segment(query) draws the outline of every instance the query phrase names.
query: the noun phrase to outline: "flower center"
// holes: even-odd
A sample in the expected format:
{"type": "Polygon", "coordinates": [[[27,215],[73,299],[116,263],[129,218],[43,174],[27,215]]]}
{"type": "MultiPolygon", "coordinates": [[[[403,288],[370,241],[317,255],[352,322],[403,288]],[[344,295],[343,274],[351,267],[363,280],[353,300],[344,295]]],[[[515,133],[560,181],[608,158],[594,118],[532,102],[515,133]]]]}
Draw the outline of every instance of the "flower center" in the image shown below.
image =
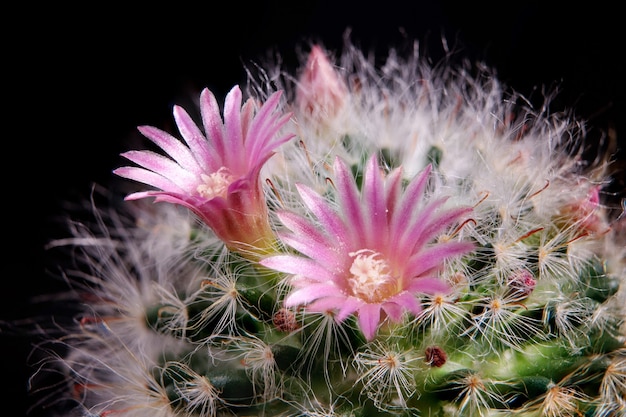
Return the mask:
{"type": "Polygon", "coordinates": [[[368,302],[379,302],[386,298],[394,293],[394,280],[391,274],[390,267],[386,260],[381,259],[381,254],[367,249],[362,249],[358,251],[349,253],[354,259],[349,271],[352,275],[348,280],[354,295],[368,302]]]}
{"type": "Polygon", "coordinates": [[[203,197],[207,199],[212,199],[217,196],[226,197],[227,189],[229,185],[233,182],[234,178],[226,167],[221,167],[219,170],[208,175],[204,174],[201,174],[201,178],[203,183],[197,186],[197,192],[203,197]]]}

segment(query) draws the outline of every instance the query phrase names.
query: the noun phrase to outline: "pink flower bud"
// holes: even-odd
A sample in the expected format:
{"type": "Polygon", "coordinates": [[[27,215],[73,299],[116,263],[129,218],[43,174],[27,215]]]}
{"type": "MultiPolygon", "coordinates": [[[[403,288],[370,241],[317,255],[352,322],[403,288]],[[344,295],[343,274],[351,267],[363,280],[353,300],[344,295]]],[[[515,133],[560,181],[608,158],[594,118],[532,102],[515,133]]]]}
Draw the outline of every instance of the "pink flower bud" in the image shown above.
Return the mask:
{"type": "Polygon", "coordinates": [[[600,209],[600,201],[599,196],[600,186],[595,186],[590,189],[585,197],[574,200],[561,209],[560,213],[566,225],[575,225],[584,234],[600,234],[608,231],[608,226],[602,216],[600,209]]]}
{"type": "Polygon", "coordinates": [[[511,292],[524,298],[528,297],[533,291],[536,284],[536,281],[534,277],[528,270],[523,269],[513,273],[509,278],[508,276],[508,282],[509,288],[511,292]]]}
{"type": "Polygon", "coordinates": [[[320,122],[336,116],[342,109],[348,92],[346,84],[336,71],[323,50],[320,46],[314,45],[310,53],[305,68],[300,76],[296,96],[296,105],[301,113],[314,119],[320,122]]]}

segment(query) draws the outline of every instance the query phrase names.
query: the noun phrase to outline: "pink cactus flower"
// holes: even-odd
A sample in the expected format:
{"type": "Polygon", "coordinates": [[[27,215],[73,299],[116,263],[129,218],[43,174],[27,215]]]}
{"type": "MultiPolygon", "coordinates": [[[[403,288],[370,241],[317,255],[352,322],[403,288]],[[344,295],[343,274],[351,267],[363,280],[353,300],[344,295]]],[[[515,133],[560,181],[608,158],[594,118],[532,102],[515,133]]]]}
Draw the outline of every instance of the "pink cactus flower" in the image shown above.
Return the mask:
{"type": "Polygon", "coordinates": [[[269,268],[293,275],[290,280],[293,291],[286,296],[285,307],[305,305],[307,310],[313,312],[333,312],[340,323],[352,314],[357,314],[359,327],[368,341],[373,339],[386,317],[395,322],[401,321],[405,312],[418,314],[421,310],[418,294],[448,292],[449,286],[437,276],[446,259],[468,253],[473,247],[472,243],[449,239],[434,240],[466,215],[473,209],[464,207],[439,210],[447,199],[440,198],[424,204],[423,196],[431,170],[430,166],[421,172],[403,191],[401,171],[397,169],[385,176],[374,157],[370,157],[365,170],[361,192],[349,169],[341,159],[337,158],[334,164],[335,181],[338,211],[334,204],[304,185],[299,185],[298,190],[305,205],[317,219],[317,223],[291,212],[281,212],[278,217],[289,230],[279,235],[285,244],[301,253],[274,255],[260,260],[261,264],[269,268]]]}
{"type": "Polygon", "coordinates": [[[282,92],[276,92],[255,112],[253,100],[249,100],[242,106],[242,94],[239,87],[235,85],[226,96],[223,121],[214,95],[207,89],[203,90],[200,97],[200,109],[204,130],[204,134],[182,107],[175,106],[173,112],[176,123],[186,145],[168,133],[151,126],[139,126],[139,131],[163,150],[170,158],[147,150],[126,152],[121,155],[140,167],[120,167],[114,171],[117,175],[155,187],[158,190],[136,192],[126,196],[127,201],[155,196],[155,201],[173,203],[187,207],[199,216],[230,249],[252,255],[271,252],[276,239],[269,223],[268,211],[259,176],[262,166],[273,154],[273,150],[290,139],[292,135],[276,135],[289,118],[290,114],[281,115],[276,112],[282,92]]]}

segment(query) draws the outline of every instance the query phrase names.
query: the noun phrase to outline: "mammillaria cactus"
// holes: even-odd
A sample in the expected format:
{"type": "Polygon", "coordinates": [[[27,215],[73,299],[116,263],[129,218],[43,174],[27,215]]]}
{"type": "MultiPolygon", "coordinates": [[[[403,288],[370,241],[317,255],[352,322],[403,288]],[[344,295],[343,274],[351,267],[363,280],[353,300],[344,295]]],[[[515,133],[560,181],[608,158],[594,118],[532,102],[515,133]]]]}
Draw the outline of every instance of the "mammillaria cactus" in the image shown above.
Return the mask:
{"type": "Polygon", "coordinates": [[[179,135],[148,126],[139,130],[161,150],[124,152],[131,165],[114,170],[135,189],[122,202],[113,189],[104,205],[94,204],[95,223],[71,223],[72,238],[50,243],[56,251],[70,246],[80,269],[63,271],[73,288],[70,293],[78,311],[74,325],[50,340],[50,357],[41,367],[67,375],[59,396],[80,416],[202,417],[235,415],[294,416],[619,416],[626,411],[626,257],[624,220],[606,211],[601,192],[610,181],[607,160],[582,158],[587,146],[583,124],[566,114],[549,114],[547,105],[537,110],[504,88],[488,70],[429,64],[416,53],[403,59],[392,50],[383,66],[377,66],[349,42],[336,63],[322,45],[313,45],[296,77],[273,65],[251,75],[245,88],[236,85],[226,96],[222,111],[209,89],[200,94],[198,123],[180,106],[173,109],[179,135]]]}

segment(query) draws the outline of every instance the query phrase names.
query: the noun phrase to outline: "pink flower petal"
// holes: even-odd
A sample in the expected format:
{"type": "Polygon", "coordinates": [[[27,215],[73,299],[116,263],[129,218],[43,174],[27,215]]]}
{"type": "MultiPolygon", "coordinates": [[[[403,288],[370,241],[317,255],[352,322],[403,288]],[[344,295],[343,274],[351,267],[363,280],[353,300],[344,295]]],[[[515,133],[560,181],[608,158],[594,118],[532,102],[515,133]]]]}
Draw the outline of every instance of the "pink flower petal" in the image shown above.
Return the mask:
{"type": "Polygon", "coordinates": [[[172,158],[182,167],[187,170],[197,173],[202,172],[202,170],[188,148],[179,140],[168,133],[157,128],[149,126],[141,126],[137,128],[145,137],[149,139],[163,150],[167,154],[172,158]]]}
{"type": "Polygon", "coordinates": [[[336,321],[340,322],[346,319],[350,315],[359,310],[365,303],[364,301],[355,297],[350,296],[344,299],[342,303],[335,306],[335,308],[338,308],[338,311],[336,315],[336,321]]]}
{"type": "Polygon", "coordinates": [[[387,182],[386,211],[387,209],[387,221],[389,225],[388,227],[391,233],[392,227],[392,220],[396,211],[396,206],[399,202],[402,196],[402,170],[398,168],[393,170],[388,174],[386,182],[387,182]]]}
{"type": "Polygon", "coordinates": [[[473,247],[472,243],[452,241],[450,242],[437,244],[411,257],[408,261],[405,272],[409,276],[418,276],[437,267],[442,265],[443,261],[447,258],[463,254],[469,252],[473,247]]]}
{"type": "Polygon", "coordinates": [[[392,319],[397,322],[401,320],[404,311],[407,311],[415,315],[421,311],[421,306],[414,292],[407,287],[407,291],[404,291],[389,299],[388,302],[383,303],[383,308],[392,319]]]}
{"type": "Polygon", "coordinates": [[[434,295],[437,294],[446,294],[450,292],[451,288],[447,283],[440,279],[432,277],[416,277],[409,280],[406,287],[409,292],[413,294],[418,294],[418,293],[434,295]]]}
{"type": "Polygon", "coordinates": [[[338,293],[338,289],[334,285],[326,283],[313,283],[315,284],[310,284],[303,288],[297,289],[289,294],[284,301],[284,305],[287,307],[291,307],[308,303],[317,299],[329,296],[334,296],[338,293]]]}
{"type": "Polygon", "coordinates": [[[313,260],[293,255],[277,255],[261,259],[259,262],[262,266],[289,274],[302,275],[319,282],[327,281],[332,282],[333,280],[333,275],[323,266],[313,260]]]}
{"type": "Polygon", "coordinates": [[[346,166],[345,163],[336,157],[334,168],[338,198],[341,204],[342,210],[345,218],[349,220],[351,227],[349,230],[352,242],[358,240],[359,236],[362,236],[365,228],[359,193],[354,179],[351,173],[346,166]]]}
{"type": "MultiPolygon", "coordinates": [[[[119,176],[140,182],[162,190],[165,190],[169,192],[185,193],[185,191],[169,180],[161,175],[145,169],[136,167],[121,167],[114,170],[113,173],[119,176]]],[[[134,195],[136,196],[140,193],[136,193],[134,195]]],[[[147,192],[144,196],[148,196],[147,192]]]]}
{"type": "Polygon", "coordinates": [[[328,205],[328,201],[309,188],[303,185],[297,185],[298,191],[304,203],[314,214],[321,224],[323,230],[332,231],[333,234],[338,242],[340,242],[342,247],[347,247],[347,231],[346,226],[343,221],[332,208],[328,205]]]}
{"type": "MultiPolygon", "coordinates": [[[[307,310],[322,313],[337,310],[337,306],[343,305],[347,298],[346,296],[336,295],[340,292],[335,288],[335,294],[331,295],[318,299],[312,302],[307,306],[307,310]]],[[[356,310],[353,310],[350,314],[356,310]]]]}
{"type": "Polygon", "coordinates": [[[130,151],[120,154],[125,158],[148,170],[167,178],[181,189],[185,190],[188,194],[195,194],[198,180],[196,175],[184,169],[174,161],[161,155],[148,151],[130,151]]]}
{"type": "Polygon", "coordinates": [[[368,342],[374,339],[380,320],[380,310],[381,306],[378,304],[365,304],[358,310],[358,320],[359,326],[365,337],[368,342]]]}
{"type": "Polygon", "coordinates": [[[393,302],[385,302],[381,304],[381,307],[388,317],[394,322],[400,322],[404,315],[405,309],[399,305],[393,302]]]}
{"type": "Polygon", "coordinates": [[[276,147],[281,143],[293,137],[293,135],[286,136],[275,143],[271,142],[282,125],[291,117],[291,113],[283,115],[279,118],[272,114],[277,108],[282,92],[278,91],[271,95],[259,110],[250,127],[248,135],[259,139],[254,140],[248,148],[249,155],[250,159],[257,155],[261,155],[265,154],[270,150],[276,147]]]}
{"type": "Polygon", "coordinates": [[[207,139],[212,145],[214,147],[219,158],[219,164],[222,166],[226,165],[224,161],[226,150],[225,151],[224,127],[220,113],[220,109],[215,97],[211,91],[205,88],[202,92],[200,98],[200,108],[203,124],[207,139]]]}
{"type": "Polygon", "coordinates": [[[230,168],[235,175],[241,175],[245,170],[243,162],[246,160],[246,154],[242,155],[244,149],[244,141],[241,124],[241,110],[242,96],[241,91],[237,86],[229,91],[225,98],[224,111],[225,145],[224,164],[230,168]]]}
{"type": "Polygon", "coordinates": [[[384,191],[384,183],[381,172],[381,168],[378,166],[376,153],[369,158],[366,164],[363,180],[362,192],[363,204],[367,209],[365,213],[366,217],[364,220],[368,223],[368,227],[364,228],[365,239],[364,246],[369,248],[378,250],[380,248],[387,246],[388,238],[388,227],[386,201],[384,191]]]}
{"type": "Polygon", "coordinates": [[[174,117],[180,133],[187,144],[192,154],[198,163],[199,169],[203,169],[209,172],[215,172],[222,166],[221,159],[216,153],[215,148],[211,147],[211,142],[207,141],[205,137],[186,111],[181,106],[174,106],[174,117]]]}
{"type": "Polygon", "coordinates": [[[438,234],[442,232],[452,224],[457,222],[468,213],[472,211],[472,208],[468,207],[462,207],[451,209],[441,212],[430,221],[427,228],[425,228],[417,240],[415,245],[423,245],[427,243],[431,240],[438,234]]]}
{"type": "Polygon", "coordinates": [[[422,245],[422,240],[418,240],[424,231],[429,225],[435,211],[448,200],[445,198],[441,198],[430,203],[420,211],[417,215],[410,219],[407,219],[411,222],[407,224],[403,221],[393,231],[392,236],[396,236],[397,247],[407,250],[411,253],[415,252],[416,248],[420,248],[422,245]]]}
{"type": "Polygon", "coordinates": [[[331,268],[339,264],[339,259],[341,259],[341,247],[339,242],[334,241],[329,237],[322,235],[319,230],[315,226],[305,219],[292,213],[284,212],[277,215],[284,225],[292,231],[288,234],[278,234],[285,244],[295,249],[304,255],[314,259],[323,264],[327,265],[331,268]]]}
{"type": "MultiPolygon", "coordinates": [[[[409,183],[398,204],[397,210],[393,212],[390,228],[392,232],[391,240],[396,240],[400,238],[399,234],[404,232],[408,229],[412,219],[414,218],[415,208],[419,206],[419,200],[423,195],[432,167],[429,165],[409,183]]],[[[420,215],[421,223],[425,223],[422,216],[420,215]]]]}

